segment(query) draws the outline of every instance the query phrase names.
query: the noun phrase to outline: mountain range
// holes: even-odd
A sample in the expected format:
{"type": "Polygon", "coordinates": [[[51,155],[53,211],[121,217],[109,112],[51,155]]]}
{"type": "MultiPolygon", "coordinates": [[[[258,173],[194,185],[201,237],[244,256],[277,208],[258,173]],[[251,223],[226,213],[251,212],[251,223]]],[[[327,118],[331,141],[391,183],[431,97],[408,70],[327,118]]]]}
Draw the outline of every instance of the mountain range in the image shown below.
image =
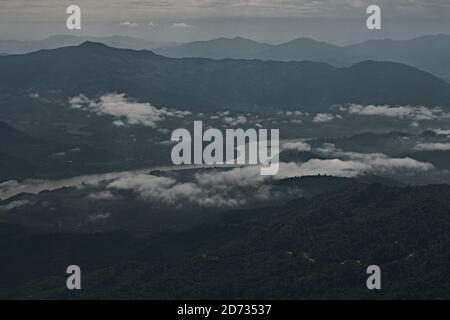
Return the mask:
{"type": "Polygon", "coordinates": [[[140,50],[151,50],[157,48],[165,48],[174,45],[173,43],[168,43],[154,42],[141,38],[125,36],[96,37],[88,36],[58,35],[54,35],[42,40],[19,41],[15,40],[0,40],[0,53],[7,54],[23,54],[45,49],[53,49],[68,46],[74,46],[82,44],[83,42],[90,41],[100,42],[112,47],[133,49],[140,50]]]}
{"type": "Polygon", "coordinates": [[[0,299],[328,299],[450,299],[450,185],[449,156],[450,84],[425,68],[446,70],[445,45],[433,46],[434,41],[445,43],[447,36],[440,35],[403,42],[382,41],[342,47],[303,38],[275,46],[239,38],[193,43],[166,50],[149,51],[151,45],[137,39],[132,50],[129,39],[113,39],[111,46],[91,41],[79,43],[80,38],[51,37],[46,49],[30,53],[0,56],[0,262],[0,299]],[[170,132],[176,128],[190,128],[196,118],[215,128],[269,126],[280,129],[280,160],[287,175],[262,180],[243,168],[160,168],[170,166],[170,132]],[[74,263],[82,268],[82,291],[66,289],[66,267],[74,263]],[[366,290],[367,266],[380,265],[382,272],[382,290],[366,290]],[[348,103],[362,104],[367,114],[350,114],[348,103]],[[371,55],[378,45],[386,55],[371,55]]]}
{"type": "Polygon", "coordinates": [[[349,66],[368,59],[383,61],[392,61],[407,64],[435,74],[446,79],[450,79],[450,35],[440,34],[423,36],[409,40],[371,40],[363,43],[346,46],[338,46],[308,38],[300,38],[284,43],[276,45],[261,43],[239,37],[231,39],[221,38],[208,41],[199,41],[159,50],[156,52],[169,57],[202,57],[216,59],[228,58],[233,59],[255,59],[285,61],[315,61],[328,63],[337,66],[349,66]]]}
{"type": "Polygon", "coordinates": [[[450,84],[428,73],[400,63],[367,61],[340,68],[317,62],[292,62],[245,60],[215,60],[199,58],[174,59],[161,56],[149,51],[140,51],[112,48],[99,43],[86,42],[79,46],[40,51],[35,53],[0,57],[0,94],[4,94],[32,89],[38,92],[53,92],[63,99],[83,93],[92,96],[108,92],[126,93],[135,98],[151,101],[154,105],[186,109],[193,111],[221,109],[255,110],[279,108],[290,108],[312,111],[327,110],[334,104],[358,103],[363,104],[445,106],[450,105],[450,84]]]}
{"type": "Polygon", "coordinates": [[[5,40],[0,40],[0,54],[21,54],[46,49],[53,49],[66,46],[75,46],[87,41],[99,42],[112,47],[141,50],[152,50],[164,56],[176,58],[197,57],[215,59],[252,59],[286,61],[310,61],[323,62],[339,67],[349,66],[366,60],[389,61],[407,64],[431,73],[450,81],[450,35],[444,34],[428,35],[408,40],[371,40],[361,43],[344,46],[336,45],[303,37],[279,44],[271,44],[259,42],[241,37],[227,38],[220,38],[203,41],[196,41],[183,44],[154,42],[146,39],[126,36],[95,37],[64,35],[55,35],[42,40],[27,41],[5,40]]]}
{"type": "Polygon", "coordinates": [[[200,57],[214,59],[253,59],[283,61],[312,61],[329,63],[338,66],[348,66],[357,62],[359,57],[351,54],[347,53],[345,48],[318,41],[308,38],[300,38],[284,43],[278,45],[274,45],[258,42],[240,37],[230,38],[220,38],[207,41],[199,41],[163,49],[157,49],[156,52],[166,56],[175,58],[196,57],[200,57]]]}

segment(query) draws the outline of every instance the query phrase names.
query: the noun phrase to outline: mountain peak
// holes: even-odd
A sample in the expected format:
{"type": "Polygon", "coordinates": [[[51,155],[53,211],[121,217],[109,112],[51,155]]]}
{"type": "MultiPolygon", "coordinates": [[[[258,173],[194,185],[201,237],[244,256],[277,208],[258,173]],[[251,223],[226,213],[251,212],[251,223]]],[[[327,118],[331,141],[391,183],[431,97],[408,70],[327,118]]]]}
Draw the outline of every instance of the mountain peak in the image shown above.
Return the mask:
{"type": "Polygon", "coordinates": [[[237,36],[235,37],[230,38],[226,37],[222,37],[214,39],[207,41],[201,41],[205,43],[221,42],[225,42],[230,43],[234,42],[249,43],[257,43],[256,41],[239,36],[237,36]]]}
{"type": "Polygon", "coordinates": [[[312,43],[321,42],[319,41],[318,41],[312,38],[308,37],[300,37],[296,38],[288,42],[299,42],[312,43]]]}
{"type": "Polygon", "coordinates": [[[249,39],[239,36],[237,36],[232,38],[231,39],[231,40],[240,41],[252,42],[256,42],[256,41],[249,39]]]}
{"type": "Polygon", "coordinates": [[[294,39],[285,43],[286,44],[282,44],[279,46],[288,45],[300,45],[317,46],[319,45],[325,47],[335,47],[335,45],[325,42],[316,40],[312,38],[306,37],[300,37],[295,39],[294,39]]]}
{"type": "Polygon", "coordinates": [[[82,48],[109,48],[108,46],[104,44],[99,42],[90,41],[86,41],[84,42],[77,47],[82,48]]]}

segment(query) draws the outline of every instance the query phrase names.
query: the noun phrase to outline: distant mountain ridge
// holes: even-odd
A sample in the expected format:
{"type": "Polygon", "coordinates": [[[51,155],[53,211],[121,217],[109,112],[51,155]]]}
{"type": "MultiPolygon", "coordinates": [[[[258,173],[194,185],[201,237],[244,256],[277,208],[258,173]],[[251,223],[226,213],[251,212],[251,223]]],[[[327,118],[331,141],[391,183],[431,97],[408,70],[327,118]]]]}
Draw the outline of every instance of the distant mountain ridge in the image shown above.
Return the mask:
{"type": "Polygon", "coordinates": [[[436,35],[427,35],[408,40],[370,40],[365,42],[347,46],[335,45],[305,37],[294,39],[290,41],[276,45],[255,41],[241,37],[227,38],[223,37],[210,40],[198,41],[182,44],[154,42],[146,39],[126,36],[94,37],[81,37],[69,35],[56,35],[40,41],[28,41],[0,40],[0,56],[4,54],[23,54],[45,49],[54,49],[62,47],[79,45],[86,41],[100,42],[109,46],[119,48],[141,50],[152,50],[161,55],[174,58],[185,58],[192,57],[216,59],[251,59],[285,61],[311,61],[327,63],[337,67],[349,66],[366,60],[389,61],[407,64],[431,73],[450,81],[450,35],[440,34],[436,35]]]}
{"type": "Polygon", "coordinates": [[[362,57],[356,56],[346,50],[345,48],[314,40],[310,38],[300,38],[275,46],[270,49],[256,55],[256,58],[266,60],[289,61],[301,61],[308,60],[327,63],[337,66],[349,66],[355,63],[364,60],[362,57]]]}
{"type": "Polygon", "coordinates": [[[356,54],[375,60],[387,60],[407,64],[435,74],[450,80],[450,35],[441,34],[437,35],[429,35],[420,37],[410,40],[373,40],[347,47],[347,49],[356,54]]]}
{"type": "Polygon", "coordinates": [[[365,60],[392,61],[407,64],[435,74],[446,79],[450,79],[450,35],[440,34],[423,36],[409,40],[371,40],[363,43],[347,46],[338,46],[308,38],[299,38],[277,45],[270,45],[262,43],[256,43],[252,40],[241,38],[226,39],[222,38],[208,41],[194,42],[166,49],[156,50],[160,54],[171,57],[201,57],[218,59],[229,58],[257,59],[283,61],[302,61],[306,60],[329,63],[335,66],[349,66],[365,60]],[[226,43],[233,50],[218,50],[226,43]],[[260,51],[247,51],[249,46],[255,49],[260,48],[260,51]],[[221,54],[210,54],[217,51],[221,54]]]}
{"type": "Polygon", "coordinates": [[[100,42],[112,47],[133,49],[140,50],[151,50],[157,48],[169,47],[175,44],[167,42],[167,43],[152,42],[142,38],[123,36],[97,37],[65,35],[54,35],[42,40],[23,41],[9,40],[0,40],[0,52],[6,54],[23,54],[45,49],[54,49],[62,47],[79,45],[87,41],[100,42]]]}
{"type": "Polygon", "coordinates": [[[154,52],[160,53],[168,57],[177,58],[198,57],[216,59],[245,59],[252,56],[256,56],[261,52],[268,50],[274,46],[239,37],[233,38],[219,38],[207,41],[198,41],[166,49],[158,49],[154,52]]]}
{"type": "Polygon", "coordinates": [[[314,62],[286,62],[247,60],[217,60],[193,58],[183,59],[166,58],[149,51],[138,51],[112,48],[99,43],[87,42],[79,46],[41,51],[31,54],[0,57],[0,90],[16,90],[33,88],[37,91],[56,90],[65,98],[83,93],[94,97],[101,92],[122,92],[139,99],[145,99],[157,105],[172,107],[182,107],[190,110],[231,109],[247,110],[265,108],[297,108],[302,105],[303,110],[328,110],[331,105],[344,103],[444,106],[448,106],[450,102],[450,84],[430,74],[399,63],[366,61],[347,68],[337,68],[327,64],[314,62]]]}

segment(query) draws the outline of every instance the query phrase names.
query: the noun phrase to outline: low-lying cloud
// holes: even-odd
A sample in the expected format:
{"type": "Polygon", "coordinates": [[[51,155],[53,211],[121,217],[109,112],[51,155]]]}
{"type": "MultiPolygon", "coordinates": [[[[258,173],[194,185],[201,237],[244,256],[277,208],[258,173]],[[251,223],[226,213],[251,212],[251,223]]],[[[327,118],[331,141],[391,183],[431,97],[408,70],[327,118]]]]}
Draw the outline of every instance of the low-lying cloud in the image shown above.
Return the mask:
{"type": "Polygon", "coordinates": [[[227,116],[223,117],[223,120],[227,125],[235,127],[240,125],[244,125],[247,124],[248,120],[246,116],[241,115],[237,115],[236,117],[227,116]]]}
{"type": "Polygon", "coordinates": [[[450,151],[450,143],[418,143],[414,148],[414,150],[419,151],[450,151]]]}
{"type": "Polygon", "coordinates": [[[115,198],[113,194],[109,191],[99,191],[101,192],[96,192],[89,194],[88,198],[92,200],[98,201],[111,200],[115,198]]]}
{"type": "Polygon", "coordinates": [[[431,120],[442,118],[449,118],[450,114],[443,111],[441,107],[430,108],[422,106],[393,106],[383,105],[379,106],[373,105],[366,105],[352,104],[348,106],[342,106],[338,109],[341,111],[345,111],[351,114],[361,115],[366,116],[377,116],[393,118],[412,120],[416,121],[431,120]]]}
{"type": "Polygon", "coordinates": [[[26,199],[22,200],[19,200],[13,201],[5,205],[1,206],[0,207],[0,211],[7,211],[15,209],[30,205],[32,203],[28,200],[24,200],[26,199]]]}
{"type": "Polygon", "coordinates": [[[192,25],[182,22],[172,23],[172,28],[182,28],[186,29],[188,28],[192,28],[192,25]]]}
{"type": "Polygon", "coordinates": [[[113,124],[117,126],[121,126],[140,125],[155,128],[157,127],[157,123],[162,121],[169,117],[174,117],[183,118],[192,114],[188,111],[170,110],[166,108],[157,108],[149,103],[144,103],[138,102],[126,97],[125,94],[112,93],[100,97],[100,99],[92,100],[81,94],[69,99],[70,106],[73,108],[95,113],[98,115],[106,115],[114,118],[113,124]]]}
{"type": "Polygon", "coordinates": [[[305,151],[311,151],[311,146],[307,143],[304,141],[301,140],[297,141],[282,141],[281,144],[281,150],[286,150],[305,151]]]}
{"type": "Polygon", "coordinates": [[[438,135],[441,136],[446,136],[450,138],[450,129],[431,129],[431,131],[432,131],[438,135]]]}
{"type": "Polygon", "coordinates": [[[204,207],[239,207],[259,200],[276,199],[280,196],[281,191],[270,184],[271,181],[292,177],[319,175],[326,175],[340,177],[356,177],[371,174],[402,173],[411,173],[428,171],[434,169],[432,164],[420,162],[410,158],[391,158],[382,154],[370,154],[346,153],[347,159],[312,159],[303,163],[280,163],[279,173],[275,176],[260,176],[260,166],[251,166],[235,168],[225,171],[216,171],[199,173],[189,182],[179,182],[175,178],[155,176],[144,174],[125,176],[119,178],[109,184],[107,188],[126,190],[131,190],[139,195],[143,199],[151,201],[157,201],[174,206],[186,201],[192,204],[204,207]]]}
{"type": "Polygon", "coordinates": [[[312,122],[315,123],[322,123],[329,122],[335,119],[340,118],[341,118],[341,116],[328,113],[319,113],[313,118],[312,122]]]}
{"type": "MultiPolygon", "coordinates": [[[[264,201],[270,201],[298,197],[302,193],[297,189],[281,189],[271,182],[291,177],[318,175],[326,175],[340,177],[356,177],[371,174],[408,174],[427,172],[434,168],[432,164],[422,162],[409,158],[392,158],[380,153],[371,153],[367,154],[338,150],[333,144],[328,144],[314,150],[327,156],[328,159],[312,159],[303,163],[280,163],[279,173],[274,176],[260,176],[260,166],[237,167],[226,169],[212,169],[193,173],[188,180],[184,174],[177,175],[177,168],[167,168],[165,172],[174,172],[163,176],[148,174],[149,170],[118,172],[99,175],[82,176],[56,181],[28,180],[21,183],[14,181],[0,183],[0,199],[6,199],[23,192],[36,193],[46,190],[53,190],[65,187],[86,188],[94,188],[88,199],[96,201],[116,199],[117,191],[129,191],[135,193],[141,200],[173,207],[181,207],[186,204],[202,207],[214,207],[235,208],[247,205],[260,204],[264,201]]],[[[288,145],[287,149],[306,150],[311,148],[305,141],[283,141],[281,145],[288,145]]],[[[187,169],[196,169],[195,165],[187,169]]]]}
{"type": "Polygon", "coordinates": [[[120,25],[130,27],[136,27],[139,25],[135,22],[127,21],[122,21],[120,24],[120,25]]]}
{"type": "Polygon", "coordinates": [[[316,149],[316,151],[328,157],[334,157],[343,161],[350,161],[358,163],[357,167],[359,171],[358,175],[370,173],[371,174],[378,174],[395,173],[409,171],[413,172],[428,171],[434,168],[433,164],[418,161],[409,157],[401,158],[393,158],[381,153],[362,153],[339,150],[333,144],[327,143],[316,149]]]}
{"type": "Polygon", "coordinates": [[[269,179],[260,175],[259,167],[248,167],[246,168],[237,168],[226,172],[204,173],[196,174],[194,178],[191,182],[181,182],[171,177],[164,177],[145,174],[140,174],[121,177],[114,181],[108,184],[107,188],[111,189],[126,190],[130,190],[136,193],[141,199],[153,202],[158,202],[175,207],[187,202],[193,205],[204,207],[237,207],[245,205],[257,198],[266,199],[270,194],[269,188],[263,185],[262,182],[269,179]]]}

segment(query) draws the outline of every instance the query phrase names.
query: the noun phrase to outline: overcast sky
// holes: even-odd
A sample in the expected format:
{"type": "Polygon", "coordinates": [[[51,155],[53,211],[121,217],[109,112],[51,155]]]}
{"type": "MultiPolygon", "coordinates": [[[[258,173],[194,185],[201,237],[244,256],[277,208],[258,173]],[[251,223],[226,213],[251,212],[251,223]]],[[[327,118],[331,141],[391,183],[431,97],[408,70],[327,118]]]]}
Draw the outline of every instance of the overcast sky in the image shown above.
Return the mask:
{"type": "Polygon", "coordinates": [[[226,36],[243,36],[266,42],[276,43],[302,36],[306,36],[335,43],[352,43],[371,38],[388,38],[405,39],[427,34],[450,33],[450,0],[146,0],[69,0],[0,0],[0,39],[41,39],[55,34],[68,33],[78,35],[106,36],[116,34],[143,37],[155,41],[182,42],[226,36]],[[369,4],[377,4],[381,6],[383,15],[383,31],[368,31],[365,26],[366,9],[369,4]],[[71,4],[78,4],[82,10],[82,31],[69,31],[65,29],[66,7],[71,4]]]}

